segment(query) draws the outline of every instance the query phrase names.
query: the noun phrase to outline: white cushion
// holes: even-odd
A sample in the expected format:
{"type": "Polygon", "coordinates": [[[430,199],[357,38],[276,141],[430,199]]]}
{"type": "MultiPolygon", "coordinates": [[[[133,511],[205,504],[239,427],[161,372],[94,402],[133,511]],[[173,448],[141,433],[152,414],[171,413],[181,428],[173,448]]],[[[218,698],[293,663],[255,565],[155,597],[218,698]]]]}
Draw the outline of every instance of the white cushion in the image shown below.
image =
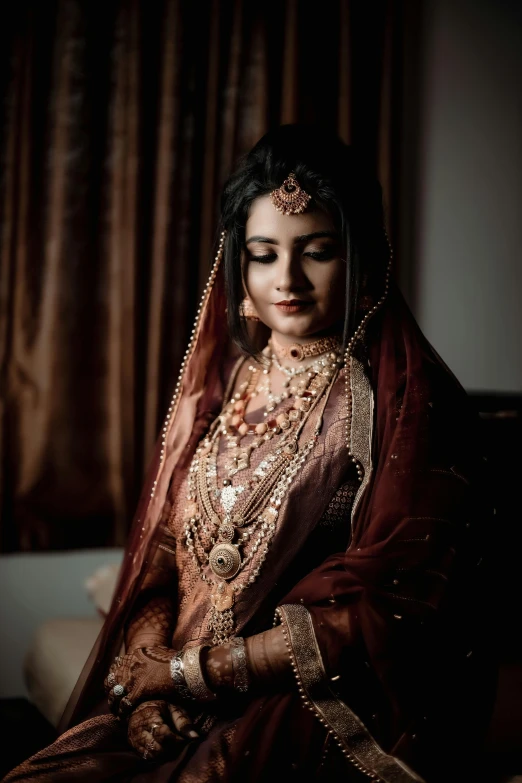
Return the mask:
{"type": "Polygon", "coordinates": [[[103,624],[103,617],[76,619],[59,618],[47,621],[38,628],[25,660],[24,673],[29,698],[46,718],[56,727],[59,721],[72,691],[94,644],[103,624]]]}
{"type": "Polygon", "coordinates": [[[85,586],[88,594],[99,613],[103,616],[107,615],[111,605],[120,569],[120,562],[99,567],[86,581],[85,586]]]}

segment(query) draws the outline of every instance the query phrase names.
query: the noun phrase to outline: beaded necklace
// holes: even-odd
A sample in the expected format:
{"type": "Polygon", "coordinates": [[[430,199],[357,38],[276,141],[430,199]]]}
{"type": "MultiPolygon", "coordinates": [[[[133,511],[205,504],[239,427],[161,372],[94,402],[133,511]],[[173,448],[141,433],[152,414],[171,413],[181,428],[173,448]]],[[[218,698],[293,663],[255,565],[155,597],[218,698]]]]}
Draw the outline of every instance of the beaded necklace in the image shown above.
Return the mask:
{"type": "MultiPolygon", "coordinates": [[[[297,385],[289,386],[284,400],[295,394],[296,398],[291,409],[273,418],[269,418],[276,405],[275,398],[269,395],[264,416],[267,420],[255,425],[245,425],[244,414],[248,401],[264,387],[258,385],[259,370],[250,364],[249,375],[238,391],[225,406],[196,451],[190,467],[184,528],[185,542],[202,580],[208,583],[211,589],[211,610],[209,628],[213,633],[213,644],[223,644],[233,636],[235,621],[233,610],[236,595],[256,581],[275,531],[279,508],[291,484],[316,442],[322,423],[322,414],[342,359],[333,352],[307,368],[306,377],[297,385]],[[255,469],[252,479],[244,485],[232,486],[231,477],[248,466],[251,451],[277,435],[281,436],[274,449],[255,469]],[[217,479],[217,458],[221,436],[228,438],[228,445],[235,453],[227,468],[228,476],[219,489],[217,479]],[[311,411],[320,405],[320,412],[312,437],[299,449],[298,438],[311,411]],[[259,551],[259,562],[248,576],[238,577],[259,551]],[[249,434],[257,436],[247,448],[240,447],[241,438],[249,434]],[[251,540],[250,551],[242,557],[241,550],[251,540]]],[[[270,364],[263,374],[269,383],[270,364]]]]}
{"type": "Polygon", "coordinates": [[[326,380],[331,379],[337,367],[341,362],[340,356],[332,352],[326,357],[320,358],[311,365],[302,369],[306,376],[295,383],[288,379],[284,381],[283,392],[277,396],[272,393],[270,386],[270,370],[275,356],[265,349],[264,354],[268,364],[262,372],[264,382],[259,383],[260,369],[251,364],[248,368],[249,374],[245,381],[240,385],[239,390],[226,405],[220,417],[222,427],[221,432],[227,439],[227,448],[231,450],[231,458],[228,467],[228,477],[232,478],[236,473],[249,467],[252,451],[259,447],[264,441],[269,440],[276,434],[286,431],[286,440],[304,413],[308,411],[313,400],[326,380]],[[244,418],[245,411],[249,401],[262,391],[268,396],[262,422],[247,424],[244,418]],[[295,395],[295,403],[289,411],[270,418],[278,403],[295,395]],[[242,438],[248,435],[256,436],[246,448],[241,445],[242,438]]]}

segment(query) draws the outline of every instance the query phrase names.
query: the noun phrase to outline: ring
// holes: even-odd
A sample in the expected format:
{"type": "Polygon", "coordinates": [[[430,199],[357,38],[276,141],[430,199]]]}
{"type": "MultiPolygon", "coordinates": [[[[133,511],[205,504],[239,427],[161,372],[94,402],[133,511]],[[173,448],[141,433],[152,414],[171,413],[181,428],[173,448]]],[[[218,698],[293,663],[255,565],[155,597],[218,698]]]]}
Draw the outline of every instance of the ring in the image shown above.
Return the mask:
{"type": "Polygon", "coordinates": [[[120,657],[119,655],[115,657],[114,661],[117,665],[121,664],[122,660],[121,655],[120,657]]]}
{"type": "Polygon", "coordinates": [[[113,688],[113,692],[115,696],[119,697],[124,695],[125,694],[125,690],[124,686],[120,684],[116,684],[113,688]]]}
{"type": "Polygon", "coordinates": [[[112,686],[116,684],[116,678],[114,674],[114,673],[111,672],[107,677],[107,681],[108,685],[112,686]]]}
{"type": "Polygon", "coordinates": [[[159,728],[160,724],[155,723],[151,725],[150,730],[151,735],[154,737],[154,730],[155,732],[156,728],[159,728]]]}

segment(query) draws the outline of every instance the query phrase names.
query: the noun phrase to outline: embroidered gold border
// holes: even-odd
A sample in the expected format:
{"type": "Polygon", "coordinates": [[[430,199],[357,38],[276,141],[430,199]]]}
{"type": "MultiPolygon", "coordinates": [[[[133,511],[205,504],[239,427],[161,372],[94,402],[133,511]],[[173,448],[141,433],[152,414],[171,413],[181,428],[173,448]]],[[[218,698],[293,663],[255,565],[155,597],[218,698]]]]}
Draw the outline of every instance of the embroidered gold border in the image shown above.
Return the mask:
{"type": "Polygon", "coordinates": [[[352,404],[350,439],[350,449],[352,454],[362,466],[364,471],[363,478],[353,503],[351,518],[352,524],[360,500],[369,483],[372,472],[372,456],[371,451],[373,431],[374,397],[370,382],[361,363],[354,356],[350,356],[350,381],[352,404]]]}
{"type": "Polygon", "coordinates": [[[384,752],[361,721],[344,702],[339,699],[330,689],[310,614],[306,608],[298,604],[287,604],[276,609],[276,617],[282,624],[286,642],[289,650],[300,693],[305,703],[316,715],[321,723],[328,728],[347,759],[360,771],[372,780],[382,783],[423,783],[422,779],[402,761],[384,752]]]}

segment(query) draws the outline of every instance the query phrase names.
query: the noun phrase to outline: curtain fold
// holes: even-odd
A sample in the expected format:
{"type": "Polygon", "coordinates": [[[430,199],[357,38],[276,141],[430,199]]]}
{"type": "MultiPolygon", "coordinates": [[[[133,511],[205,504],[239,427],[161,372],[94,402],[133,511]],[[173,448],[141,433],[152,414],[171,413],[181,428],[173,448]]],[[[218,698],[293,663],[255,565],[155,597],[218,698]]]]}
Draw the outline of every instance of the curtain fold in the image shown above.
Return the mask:
{"type": "Polygon", "coordinates": [[[233,0],[193,3],[186,0],[117,0],[101,5],[78,0],[20,2],[0,34],[0,254],[0,374],[1,543],[3,551],[59,549],[123,544],[141,482],[185,349],[198,299],[208,273],[217,226],[219,191],[235,163],[270,127],[285,122],[316,122],[336,129],[345,141],[355,144],[379,173],[385,189],[389,226],[393,234],[400,117],[401,58],[397,56],[397,30],[404,3],[382,0],[370,4],[338,0],[319,7],[297,0],[268,0],[262,4],[233,0]]]}

